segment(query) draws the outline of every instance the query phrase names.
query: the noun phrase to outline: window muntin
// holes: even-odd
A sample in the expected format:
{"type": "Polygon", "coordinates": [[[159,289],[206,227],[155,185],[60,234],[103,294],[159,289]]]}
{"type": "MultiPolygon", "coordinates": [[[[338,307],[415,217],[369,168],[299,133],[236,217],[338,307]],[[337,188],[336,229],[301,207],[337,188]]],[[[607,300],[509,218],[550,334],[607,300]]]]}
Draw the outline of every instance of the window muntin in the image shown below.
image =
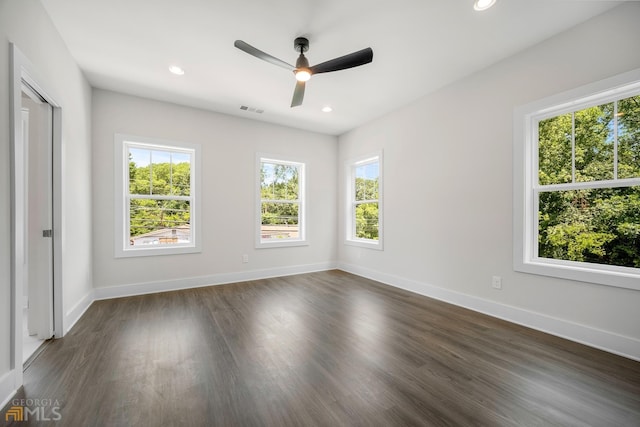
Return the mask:
{"type": "Polygon", "coordinates": [[[617,156],[617,174],[619,179],[634,178],[640,178],[640,94],[620,100],[617,104],[616,115],[618,119],[617,136],[618,149],[617,156]]]}
{"type": "Polygon", "coordinates": [[[538,185],[536,189],[538,209],[538,257],[636,268],[640,268],[640,186],[632,180],[617,177],[621,158],[625,177],[633,173],[635,164],[640,162],[640,95],[620,99],[538,121],[538,185]]]}
{"type": "Polygon", "coordinates": [[[381,195],[382,171],[381,152],[349,163],[347,171],[348,181],[348,216],[346,241],[350,244],[356,244],[371,247],[382,248],[382,222],[381,195]]]}
{"type": "Polygon", "coordinates": [[[257,160],[259,177],[258,184],[258,234],[256,240],[256,247],[296,246],[306,244],[304,213],[304,163],[295,161],[278,159],[273,156],[264,157],[259,155],[257,160]]]}
{"type": "Polygon", "coordinates": [[[121,161],[116,167],[120,181],[118,185],[116,221],[116,257],[156,255],[197,252],[201,249],[196,234],[197,228],[196,221],[199,216],[196,212],[197,204],[196,198],[198,175],[197,159],[198,146],[180,143],[158,141],[147,138],[116,135],[116,155],[121,161]]]}
{"type": "Polygon", "coordinates": [[[515,113],[514,184],[514,268],[519,271],[635,289],[640,288],[640,71],[638,70],[518,108],[515,113]]]}

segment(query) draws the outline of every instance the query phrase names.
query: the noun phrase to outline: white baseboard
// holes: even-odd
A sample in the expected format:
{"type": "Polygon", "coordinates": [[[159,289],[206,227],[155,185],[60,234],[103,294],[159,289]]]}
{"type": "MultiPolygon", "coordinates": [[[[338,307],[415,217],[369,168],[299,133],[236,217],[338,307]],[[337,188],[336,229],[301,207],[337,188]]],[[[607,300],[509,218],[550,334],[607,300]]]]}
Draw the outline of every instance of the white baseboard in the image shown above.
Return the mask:
{"type": "Polygon", "coordinates": [[[553,335],[596,348],[631,359],[640,361],[640,340],[568,321],[543,314],[465,294],[397,276],[345,263],[338,263],[338,269],[392,286],[459,306],[553,335]]]}
{"type": "Polygon", "coordinates": [[[94,301],[99,300],[116,298],[162,292],[233,283],[299,274],[335,269],[338,264],[334,262],[302,265],[269,269],[255,270],[241,272],[225,273],[207,276],[161,281],[139,283],[99,288],[94,289],[86,295],[65,314],[63,329],[65,334],[73,327],[94,301]]]}
{"type": "Polygon", "coordinates": [[[241,282],[251,280],[255,280],[321,271],[335,269],[337,265],[334,261],[325,263],[303,265],[237,272],[217,274],[213,275],[171,280],[139,283],[116,286],[98,288],[94,289],[94,299],[99,300],[177,290],[241,282]]]}
{"type": "Polygon", "coordinates": [[[17,389],[15,386],[15,374],[14,370],[10,370],[0,377],[0,409],[2,409],[13,397],[16,393],[17,389]]]}
{"type": "Polygon", "coordinates": [[[398,276],[344,263],[327,262],[323,263],[218,274],[214,275],[171,280],[139,283],[108,287],[96,288],[75,305],[65,316],[65,334],[78,321],[94,300],[99,300],[185,289],[232,283],[330,270],[336,268],[389,285],[446,302],[560,337],[632,359],[640,361],[640,340],[568,321],[539,313],[454,291],[398,276]]]}
{"type": "Polygon", "coordinates": [[[77,303],[71,309],[66,312],[63,322],[63,336],[69,331],[82,316],[87,309],[88,309],[95,299],[94,295],[96,290],[92,290],[86,295],[77,303]]]}
{"type": "MultiPolygon", "coordinates": [[[[208,286],[279,277],[329,270],[337,268],[336,261],[316,264],[300,265],[287,267],[218,274],[214,275],[174,280],[140,283],[94,289],[87,294],[70,309],[65,314],[63,321],[64,336],[82,316],[95,300],[100,300],[153,293],[208,286]]],[[[17,391],[15,384],[15,372],[11,370],[0,377],[0,390],[1,408],[8,403],[17,391]]]]}

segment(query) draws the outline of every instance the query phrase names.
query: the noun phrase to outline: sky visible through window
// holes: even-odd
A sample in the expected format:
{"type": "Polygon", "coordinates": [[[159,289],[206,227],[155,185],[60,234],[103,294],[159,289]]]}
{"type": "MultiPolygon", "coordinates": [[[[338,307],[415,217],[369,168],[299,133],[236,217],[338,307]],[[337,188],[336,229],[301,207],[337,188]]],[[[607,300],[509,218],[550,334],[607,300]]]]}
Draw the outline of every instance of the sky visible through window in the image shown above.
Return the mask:
{"type": "Polygon", "coordinates": [[[355,170],[356,178],[363,178],[367,180],[376,180],[379,176],[379,164],[376,160],[376,162],[362,165],[358,165],[355,170]]]}
{"type": "Polygon", "coordinates": [[[283,164],[270,163],[266,162],[261,162],[263,174],[262,181],[262,185],[271,185],[275,183],[278,179],[283,179],[286,181],[290,181],[295,176],[296,166],[291,165],[291,166],[286,167],[281,171],[282,175],[278,176],[276,169],[279,165],[282,168],[283,164]]]}
{"type": "Polygon", "coordinates": [[[181,163],[190,161],[190,155],[187,153],[182,153],[152,150],[147,149],[130,147],[129,152],[131,156],[131,160],[135,163],[137,167],[145,167],[149,165],[150,161],[150,156],[153,160],[153,163],[157,164],[164,163],[181,163]]]}

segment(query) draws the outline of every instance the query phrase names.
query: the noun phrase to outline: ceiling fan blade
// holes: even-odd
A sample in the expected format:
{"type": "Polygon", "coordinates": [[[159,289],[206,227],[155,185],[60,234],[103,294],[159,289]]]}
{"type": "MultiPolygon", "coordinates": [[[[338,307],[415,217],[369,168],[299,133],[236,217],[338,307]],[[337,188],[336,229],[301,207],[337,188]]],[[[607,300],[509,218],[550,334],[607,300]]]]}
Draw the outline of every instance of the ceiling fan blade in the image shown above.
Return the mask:
{"type": "Polygon", "coordinates": [[[302,103],[304,98],[305,88],[305,82],[303,81],[297,81],[296,84],[292,100],[291,107],[293,107],[300,106],[302,103]]]}
{"type": "Polygon", "coordinates": [[[310,68],[312,74],[316,74],[347,69],[363,65],[372,62],[373,56],[373,52],[371,48],[367,48],[356,52],[321,63],[310,68]]]}
{"type": "Polygon", "coordinates": [[[288,70],[292,72],[295,68],[294,66],[285,62],[262,51],[256,48],[241,40],[237,40],[233,43],[235,47],[255,57],[275,65],[279,66],[288,70]]]}

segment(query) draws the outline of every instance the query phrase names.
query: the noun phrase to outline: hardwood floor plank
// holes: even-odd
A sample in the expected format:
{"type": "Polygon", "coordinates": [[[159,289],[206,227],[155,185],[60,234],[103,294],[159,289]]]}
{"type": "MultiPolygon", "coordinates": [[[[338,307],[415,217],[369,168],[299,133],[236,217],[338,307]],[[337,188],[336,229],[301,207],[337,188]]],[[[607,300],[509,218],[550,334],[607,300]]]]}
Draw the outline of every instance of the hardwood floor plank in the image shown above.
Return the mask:
{"type": "MultiPolygon", "coordinates": [[[[52,399],[59,402],[60,422],[29,420],[8,425],[115,426],[596,426],[640,426],[640,363],[340,271],[331,271],[95,302],[64,339],[52,341],[25,372],[25,384],[17,399],[52,399]]],[[[40,415],[50,417],[56,413],[47,406],[40,415]]]]}

